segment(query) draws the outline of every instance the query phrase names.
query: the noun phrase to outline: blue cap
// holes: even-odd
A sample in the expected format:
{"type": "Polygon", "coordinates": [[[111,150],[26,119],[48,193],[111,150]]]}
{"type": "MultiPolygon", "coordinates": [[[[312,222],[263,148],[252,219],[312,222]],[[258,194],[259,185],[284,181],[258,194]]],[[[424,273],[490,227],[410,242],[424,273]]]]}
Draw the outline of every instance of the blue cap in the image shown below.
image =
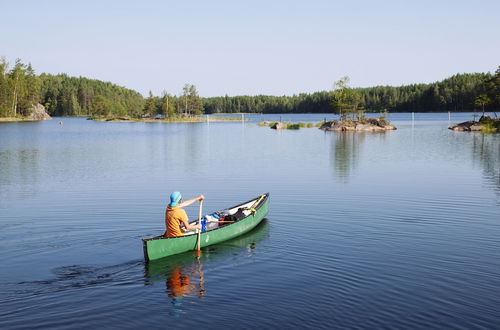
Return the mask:
{"type": "Polygon", "coordinates": [[[170,205],[171,207],[175,207],[177,206],[179,201],[181,200],[182,196],[180,192],[176,191],[174,192],[172,192],[170,196],[170,205]]]}

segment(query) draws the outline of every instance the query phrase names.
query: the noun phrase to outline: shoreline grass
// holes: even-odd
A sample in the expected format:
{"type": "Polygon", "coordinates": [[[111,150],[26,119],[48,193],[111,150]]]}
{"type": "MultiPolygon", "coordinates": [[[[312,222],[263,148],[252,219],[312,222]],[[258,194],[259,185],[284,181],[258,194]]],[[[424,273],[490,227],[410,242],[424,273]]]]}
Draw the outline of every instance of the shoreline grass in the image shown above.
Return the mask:
{"type": "Polygon", "coordinates": [[[209,122],[240,122],[243,120],[240,118],[216,117],[198,116],[200,117],[179,117],[163,119],[142,118],[122,117],[89,117],[89,120],[108,122],[143,122],[174,123],[186,123],[209,122]]]}
{"type": "MultiPolygon", "coordinates": [[[[288,122],[282,122],[280,123],[285,125],[284,129],[297,130],[301,128],[308,128],[319,127],[325,122],[323,121],[318,123],[314,123],[308,122],[309,123],[301,122],[296,123],[288,122]]],[[[274,128],[281,122],[268,122],[264,121],[257,124],[257,126],[274,128]]]]}
{"type": "Polygon", "coordinates": [[[29,118],[19,117],[0,117],[0,122],[30,122],[39,121],[41,120],[27,119],[29,118]]]}

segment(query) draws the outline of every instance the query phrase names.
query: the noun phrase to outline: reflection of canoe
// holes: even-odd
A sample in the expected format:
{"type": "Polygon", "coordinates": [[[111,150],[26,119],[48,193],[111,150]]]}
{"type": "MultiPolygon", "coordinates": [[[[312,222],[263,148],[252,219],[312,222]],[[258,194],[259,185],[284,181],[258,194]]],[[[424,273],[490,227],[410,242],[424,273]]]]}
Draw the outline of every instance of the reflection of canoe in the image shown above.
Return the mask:
{"type": "Polygon", "coordinates": [[[239,256],[247,253],[244,251],[252,251],[257,248],[259,242],[268,235],[269,229],[269,223],[265,219],[260,223],[254,229],[242,235],[227,241],[209,247],[203,251],[199,258],[193,258],[193,254],[188,252],[179,254],[145,263],[145,272],[147,276],[146,284],[152,284],[152,282],[165,279],[174,268],[193,268],[195,263],[199,262],[205,265],[232,257],[236,252],[239,256]]]}
{"type": "MultiPolygon", "coordinates": [[[[242,215],[241,218],[237,218],[235,222],[231,223],[225,223],[217,228],[214,228],[201,233],[200,244],[202,248],[210,245],[219,243],[239,236],[251,230],[260,223],[268,212],[269,202],[269,193],[268,193],[233,207],[225,211],[232,215],[238,214],[242,215]]],[[[147,261],[156,259],[196,249],[197,241],[197,234],[192,234],[179,237],[166,238],[161,236],[143,239],[144,256],[147,261]]]]}

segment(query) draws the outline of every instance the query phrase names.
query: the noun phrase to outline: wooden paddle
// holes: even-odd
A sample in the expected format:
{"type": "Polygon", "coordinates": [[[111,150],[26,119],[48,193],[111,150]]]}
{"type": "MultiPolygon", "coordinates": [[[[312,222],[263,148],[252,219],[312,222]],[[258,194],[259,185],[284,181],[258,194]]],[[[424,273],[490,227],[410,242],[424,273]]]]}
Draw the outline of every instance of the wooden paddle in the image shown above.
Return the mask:
{"type": "MultiPolygon", "coordinates": [[[[201,252],[201,248],[200,244],[201,238],[201,229],[197,229],[198,233],[197,238],[197,250],[198,256],[201,252]]],[[[200,200],[199,213],[199,222],[198,222],[201,226],[202,217],[202,206],[203,200],[200,200]]]]}
{"type": "Polygon", "coordinates": [[[255,209],[266,196],[266,194],[262,195],[260,197],[249,209],[254,209],[254,213],[255,213],[255,209]]]}

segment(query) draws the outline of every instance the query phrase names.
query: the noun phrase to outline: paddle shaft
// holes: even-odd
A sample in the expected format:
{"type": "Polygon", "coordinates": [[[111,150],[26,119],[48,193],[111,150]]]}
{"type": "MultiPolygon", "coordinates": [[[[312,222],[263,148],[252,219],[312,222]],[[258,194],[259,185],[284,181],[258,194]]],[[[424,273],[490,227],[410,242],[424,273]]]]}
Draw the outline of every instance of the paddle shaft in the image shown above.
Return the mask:
{"type": "MultiPolygon", "coordinates": [[[[197,238],[197,251],[200,251],[201,249],[200,243],[201,239],[201,229],[197,229],[198,233],[197,238]]],[[[203,200],[200,200],[199,213],[199,224],[201,225],[202,210],[202,206],[203,200]]]]}

